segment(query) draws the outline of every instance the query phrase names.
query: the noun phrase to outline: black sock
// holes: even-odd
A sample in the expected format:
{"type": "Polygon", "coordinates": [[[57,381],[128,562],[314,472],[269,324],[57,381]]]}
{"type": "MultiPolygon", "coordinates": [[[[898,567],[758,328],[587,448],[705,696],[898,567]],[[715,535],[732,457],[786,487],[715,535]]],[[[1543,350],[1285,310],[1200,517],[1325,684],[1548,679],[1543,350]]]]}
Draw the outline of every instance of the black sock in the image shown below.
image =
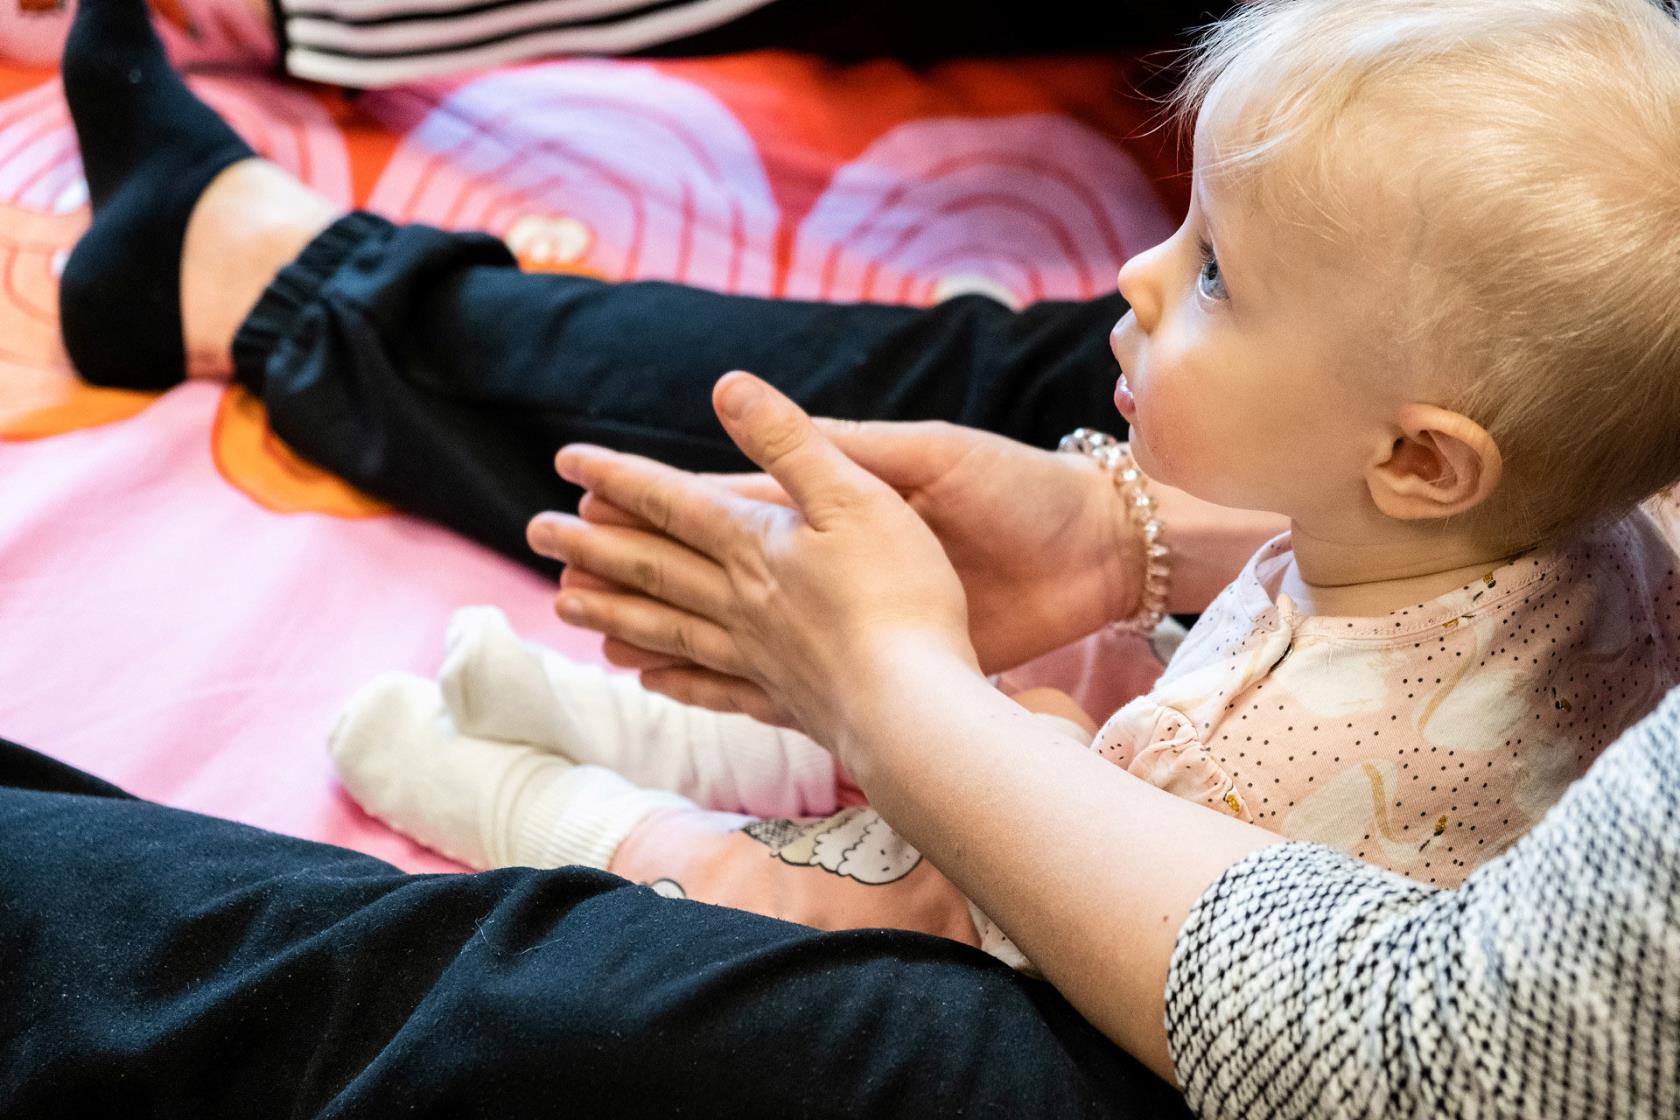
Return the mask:
{"type": "Polygon", "coordinates": [[[75,247],[63,271],[60,288],[60,332],[78,372],[95,384],[142,389],[167,388],[185,377],[185,358],[179,298],[181,249],[192,208],[212,178],[229,165],[255,154],[212,110],[190,92],[173,69],[153,31],[144,0],[81,0],[63,55],[62,80],[78,138],[94,213],[93,225],[75,247]]]}

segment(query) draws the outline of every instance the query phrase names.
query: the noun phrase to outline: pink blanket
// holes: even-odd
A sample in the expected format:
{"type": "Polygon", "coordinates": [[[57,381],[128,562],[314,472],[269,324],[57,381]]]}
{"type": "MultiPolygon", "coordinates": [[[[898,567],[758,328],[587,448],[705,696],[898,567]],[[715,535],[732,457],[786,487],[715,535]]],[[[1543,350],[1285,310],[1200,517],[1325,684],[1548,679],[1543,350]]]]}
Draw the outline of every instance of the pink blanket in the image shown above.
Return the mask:
{"type": "MultiPolygon", "coordinates": [[[[0,62],[0,619],[0,731],[153,799],[364,850],[416,870],[449,866],[367,818],[337,789],[323,747],[337,709],[358,684],[385,668],[436,672],[446,617],[462,603],[496,603],[523,633],[581,657],[598,657],[598,641],[552,619],[549,585],[513,563],[371,501],[313,470],[268,433],[260,407],[241,392],[191,384],[157,396],[92,391],[73,380],[56,337],[55,271],[88,218],[76,151],[54,71],[0,62]]],[[[196,71],[192,83],[267,155],[339,202],[450,227],[485,229],[507,240],[528,270],[570,270],[611,278],[664,278],[747,294],[924,303],[975,290],[1012,303],[1103,294],[1124,258],[1168,235],[1183,207],[1183,186],[1161,136],[1140,137],[1152,108],[1131,95],[1137,64],[1110,58],[955,64],[914,72],[890,62],[842,68],[773,52],[692,63],[564,61],[348,99],[225,68],[196,71]]]]}

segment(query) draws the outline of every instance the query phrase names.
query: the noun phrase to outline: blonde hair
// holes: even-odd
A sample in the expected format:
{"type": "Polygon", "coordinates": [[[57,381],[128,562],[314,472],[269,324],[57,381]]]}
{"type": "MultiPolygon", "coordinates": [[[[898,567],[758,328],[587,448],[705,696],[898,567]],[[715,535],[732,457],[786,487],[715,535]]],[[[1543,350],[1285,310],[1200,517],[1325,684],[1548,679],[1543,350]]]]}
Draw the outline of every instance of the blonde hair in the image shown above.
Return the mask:
{"type": "Polygon", "coordinates": [[[1202,31],[1188,50],[1188,74],[1167,106],[1180,126],[1217,118],[1221,143],[1201,171],[1264,193],[1271,216],[1290,215],[1332,240],[1350,223],[1333,168],[1338,139],[1380,118],[1386,158],[1420,193],[1397,221],[1405,273],[1385,335],[1395,357],[1449,406],[1481,424],[1501,447],[1507,479],[1482,512],[1492,533],[1529,542],[1615,516],[1680,477],[1680,26],[1668,0],[1254,0],[1202,31]],[[1403,120],[1392,136],[1381,122],[1403,120]]]}

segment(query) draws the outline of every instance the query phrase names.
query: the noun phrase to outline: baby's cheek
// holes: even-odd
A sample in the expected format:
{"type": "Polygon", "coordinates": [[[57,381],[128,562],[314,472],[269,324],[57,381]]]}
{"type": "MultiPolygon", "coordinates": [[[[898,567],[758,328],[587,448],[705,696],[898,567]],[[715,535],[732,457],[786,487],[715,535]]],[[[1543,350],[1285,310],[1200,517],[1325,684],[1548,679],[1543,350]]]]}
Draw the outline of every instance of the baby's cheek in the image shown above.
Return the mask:
{"type": "Polygon", "coordinates": [[[1144,471],[1157,480],[1218,504],[1238,504],[1247,496],[1242,483],[1247,467],[1248,451],[1242,426],[1241,402],[1206,398],[1183,390],[1178,384],[1163,381],[1146,405],[1140,401],[1138,425],[1132,436],[1134,451],[1144,471]]]}

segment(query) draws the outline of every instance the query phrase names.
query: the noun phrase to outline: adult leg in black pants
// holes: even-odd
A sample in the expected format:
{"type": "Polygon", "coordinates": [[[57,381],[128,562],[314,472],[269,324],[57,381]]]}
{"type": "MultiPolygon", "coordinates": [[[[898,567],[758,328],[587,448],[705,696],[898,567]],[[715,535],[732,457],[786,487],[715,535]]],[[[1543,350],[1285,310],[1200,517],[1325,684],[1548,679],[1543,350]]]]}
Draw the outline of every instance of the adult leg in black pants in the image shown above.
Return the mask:
{"type": "Polygon", "coordinates": [[[50,759],[0,739],[0,943],[8,947],[0,988],[0,1112],[7,1116],[473,1117],[547,1115],[805,1117],[1149,1117],[1186,1115],[1175,1093],[1097,1033],[1046,984],[1026,979],[973,949],[932,937],[885,929],[826,933],[731,910],[667,898],[604,873],[577,868],[413,877],[367,856],[150,804],[50,759]]]}
{"type": "Polygon", "coordinates": [[[524,544],[524,524],[538,510],[567,506],[577,499],[552,473],[552,453],[562,444],[585,439],[651,455],[692,470],[746,467],[710,414],[709,386],[732,367],[769,378],[815,413],[855,418],[946,419],[1046,445],[1076,426],[1119,427],[1110,399],[1115,369],[1104,339],[1126,307],[1118,295],[1083,303],[1041,303],[1017,313],[977,295],[927,309],[780,301],[723,295],[664,283],[606,284],[589,278],[524,275],[501,243],[486,236],[391,225],[368,214],[337,215],[321,198],[262,162],[180,83],[157,46],[140,0],[86,0],[67,47],[63,72],[95,207],[95,223],[66,266],[60,295],[65,342],[83,375],[103,383],[160,386],[178,381],[187,365],[215,377],[234,373],[264,398],[277,433],[309,458],[374,494],[541,567],[524,544]]]}
{"type": "Polygon", "coordinates": [[[234,341],[237,377],[265,400],[274,429],[301,453],[374,494],[527,561],[524,525],[540,509],[571,507],[579,496],[552,473],[553,453],[566,442],[587,441],[644,454],[690,470],[749,470],[712,415],[709,389],[722,372],[743,367],[771,381],[816,414],[850,418],[947,419],[1047,446],[1076,426],[1123,427],[1111,403],[1116,367],[1106,348],[1107,332],[1127,308],[1118,295],[1085,303],[1040,303],[1018,313],[977,295],[922,310],[875,305],[844,306],[730,296],[659,282],[609,284],[586,278],[524,275],[496,239],[391,223],[357,212],[329,226],[269,285],[234,341]]]}

